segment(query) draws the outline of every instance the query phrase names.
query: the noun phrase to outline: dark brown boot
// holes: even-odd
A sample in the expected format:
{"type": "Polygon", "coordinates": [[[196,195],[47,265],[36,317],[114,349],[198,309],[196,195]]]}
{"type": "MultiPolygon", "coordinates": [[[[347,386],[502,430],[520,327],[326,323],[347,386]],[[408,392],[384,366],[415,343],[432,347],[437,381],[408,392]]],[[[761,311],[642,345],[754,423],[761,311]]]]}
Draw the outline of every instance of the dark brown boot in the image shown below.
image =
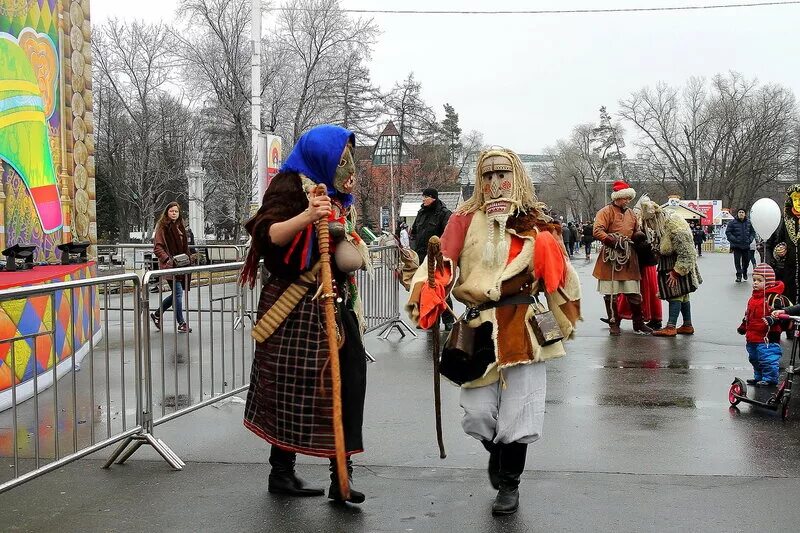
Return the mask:
{"type": "Polygon", "coordinates": [[[619,325],[619,321],[617,317],[612,303],[612,299],[611,295],[604,295],[604,301],[606,308],[607,316],[607,320],[600,319],[609,324],[609,334],[613,336],[617,336],[621,334],[621,331],[619,325]]]}
{"type": "Polygon", "coordinates": [[[653,331],[645,322],[643,315],[641,303],[632,303],[629,298],[629,304],[631,308],[632,314],[633,328],[636,333],[648,335],[653,333],[653,331]]]}

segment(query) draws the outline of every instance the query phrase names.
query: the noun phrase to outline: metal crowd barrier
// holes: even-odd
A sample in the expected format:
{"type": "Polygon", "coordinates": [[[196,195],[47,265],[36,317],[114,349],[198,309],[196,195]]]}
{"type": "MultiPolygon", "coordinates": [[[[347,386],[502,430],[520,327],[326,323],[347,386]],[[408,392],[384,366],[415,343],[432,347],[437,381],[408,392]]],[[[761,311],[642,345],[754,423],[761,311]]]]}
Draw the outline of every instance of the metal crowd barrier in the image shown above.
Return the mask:
{"type": "Polygon", "coordinates": [[[138,301],[134,298],[132,311],[126,311],[123,291],[112,297],[112,287],[130,284],[139,289],[141,280],[134,274],[119,275],[3,290],[0,296],[4,309],[21,309],[25,321],[42,321],[35,333],[19,334],[19,327],[14,337],[0,339],[0,350],[10,354],[11,384],[10,391],[0,392],[0,402],[6,410],[0,411],[0,464],[10,468],[0,468],[0,493],[87,455],[143,431],[140,380],[142,373],[138,301]],[[99,299],[105,300],[104,310],[95,313],[99,299]]]}
{"type": "MultiPolygon", "coordinates": [[[[97,263],[98,275],[104,275],[112,273],[134,272],[143,277],[148,272],[158,270],[158,261],[153,252],[153,244],[125,243],[110,245],[97,245],[98,252],[97,263]]],[[[232,244],[203,244],[194,246],[202,264],[221,264],[237,262],[244,259],[246,252],[246,247],[232,244]]],[[[153,274],[149,279],[150,290],[154,292],[160,290],[155,286],[161,282],[157,274],[153,274]]],[[[125,289],[130,291],[131,287],[125,289]]]]}
{"type": "MultiPolygon", "coordinates": [[[[153,245],[137,243],[120,243],[111,245],[97,245],[98,263],[100,270],[113,270],[118,268],[127,271],[143,271],[154,270],[158,268],[157,259],[153,253],[153,245]]],[[[231,244],[197,244],[190,247],[202,258],[204,264],[214,264],[243,261],[245,253],[245,246],[231,244]]]]}
{"type": "MultiPolygon", "coordinates": [[[[56,309],[56,292],[90,287],[100,313],[97,321],[102,339],[98,345],[89,342],[87,359],[79,365],[72,357],[71,368],[51,372],[52,390],[40,390],[41,376],[34,376],[32,402],[18,401],[16,383],[12,389],[12,409],[0,415],[0,427],[13,427],[10,438],[0,439],[0,455],[14,458],[12,479],[0,485],[1,492],[111,444],[120,442],[104,466],[123,463],[145,444],[153,447],[171,467],[180,470],[185,464],[155,433],[155,427],[191,412],[247,390],[255,346],[247,327],[256,317],[261,284],[259,279],[254,289],[240,287],[235,280],[244,263],[240,262],[144,272],[143,279],[132,273],[4,291],[0,302],[38,295],[49,295],[52,309],[56,309]],[[165,279],[191,275],[189,290],[182,289],[184,318],[192,332],[179,332],[175,307],[176,295],[159,282],[155,293],[150,290],[155,276],[165,279]],[[150,317],[167,295],[173,297],[172,309],[160,313],[160,329],[150,317]],[[67,419],[71,422],[72,446],[64,452],[62,430],[67,419]],[[71,369],[73,383],[60,383],[56,378],[71,369]],[[44,419],[40,404],[51,402],[50,417],[44,419]],[[42,435],[51,435],[52,445],[41,446],[42,435]],[[33,438],[33,452],[20,444],[33,438]],[[13,449],[2,450],[2,442],[13,442],[13,449]],[[19,427],[35,428],[22,436],[19,427]]],[[[394,245],[370,248],[372,273],[358,272],[368,332],[378,331],[384,340],[393,329],[417,335],[400,317],[399,250],[394,245]]],[[[30,340],[25,338],[0,339],[0,343],[11,342],[11,367],[17,367],[16,343],[30,340]]],[[[55,335],[53,327],[33,335],[55,335]]],[[[32,357],[42,356],[34,350],[32,357]]]]}
{"type": "Polygon", "coordinates": [[[144,374],[144,410],[142,415],[143,433],[129,436],[108,459],[107,465],[124,463],[141,445],[149,444],[174,468],[180,470],[185,464],[163,441],[154,436],[154,427],[248,389],[255,344],[247,328],[239,326],[248,318],[245,308],[253,308],[259,297],[260,282],[252,290],[238,286],[235,278],[244,263],[236,262],[147,272],[142,280],[140,297],[141,301],[142,339],[144,374]],[[164,278],[180,279],[190,275],[197,283],[187,291],[183,290],[183,319],[192,332],[180,332],[175,309],[175,292],[166,295],[162,283],[156,294],[147,290],[154,275],[164,278]],[[150,316],[158,308],[166,296],[172,298],[172,309],[160,313],[160,328],[150,316]]]}
{"type": "Polygon", "coordinates": [[[400,283],[398,278],[400,266],[400,249],[395,245],[373,247],[369,249],[372,271],[359,271],[355,274],[364,308],[364,316],[366,324],[366,334],[380,329],[379,337],[385,340],[395,328],[405,338],[406,331],[417,337],[416,333],[401,319],[400,283]]]}

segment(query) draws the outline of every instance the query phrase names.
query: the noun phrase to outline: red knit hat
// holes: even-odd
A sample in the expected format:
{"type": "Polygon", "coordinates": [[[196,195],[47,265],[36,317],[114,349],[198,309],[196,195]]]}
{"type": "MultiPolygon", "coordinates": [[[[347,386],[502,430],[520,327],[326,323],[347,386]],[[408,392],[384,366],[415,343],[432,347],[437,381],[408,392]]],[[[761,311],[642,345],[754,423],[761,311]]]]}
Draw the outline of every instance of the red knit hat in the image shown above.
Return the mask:
{"type": "Polygon", "coordinates": [[[772,267],[765,263],[761,263],[757,265],[753,271],[753,276],[759,275],[763,277],[765,282],[765,286],[769,287],[770,283],[775,283],[776,279],[775,273],[772,267]]]}
{"type": "Polygon", "coordinates": [[[616,200],[622,198],[629,198],[633,199],[636,195],[635,190],[627,183],[621,180],[618,180],[613,183],[612,188],[612,192],[611,196],[612,200],[616,200]]]}

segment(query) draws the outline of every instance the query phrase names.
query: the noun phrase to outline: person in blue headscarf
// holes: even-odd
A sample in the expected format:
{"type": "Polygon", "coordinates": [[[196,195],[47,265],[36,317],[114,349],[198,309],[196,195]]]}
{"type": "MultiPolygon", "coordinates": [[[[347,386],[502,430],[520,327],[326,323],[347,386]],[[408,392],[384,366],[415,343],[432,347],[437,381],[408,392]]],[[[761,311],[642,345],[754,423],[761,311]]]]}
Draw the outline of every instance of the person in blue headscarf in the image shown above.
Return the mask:
{"type": "MultiPolygon", "coordinates": [[[[324,490],[307,487],[294,471],[296,453],[331,458],[331,483],[327,497],[342,503],[336,472],[328,343],[321,301],[314,299],[317,288],[312,276],[300,277],[317,269],[319,257],[314,224],[328,220],[334,259],[332,266],[337,302],[337,321],[343,344],[339,349],[342,389],[342,409],[348,472],[352,475],[351,455],[363,451],[362,428],[366,378],[366,354],[363,345],[358,296],[352,272],[365,266],[364,256],[365,246],[356,236],[352,191],[355,184],[355,134],[340,126],[322,125],[313,128],[300,137],[286,161],[267,188],[259,211],[245,226],[252,238],[252,245],[240,278],[242,284],[254,284],[259,262],[262,258],[269,274],[263,285],[259,305],[259,319],[266,313],[274,314],[278,325],[256,346],[244,419],[244,425],[271,445],[268,492],[297,496],[319,496],[324,490]],[[287,303],[287,289],[293,285],[300,288],[302,295],[297,303],[287,303]],[[314,197],[311,191],[319,184],[326,185],[327,195],[314,197]]],[[[366,495],[353,489],[351,479],[350,503],[362,503],[366,495]]]]}

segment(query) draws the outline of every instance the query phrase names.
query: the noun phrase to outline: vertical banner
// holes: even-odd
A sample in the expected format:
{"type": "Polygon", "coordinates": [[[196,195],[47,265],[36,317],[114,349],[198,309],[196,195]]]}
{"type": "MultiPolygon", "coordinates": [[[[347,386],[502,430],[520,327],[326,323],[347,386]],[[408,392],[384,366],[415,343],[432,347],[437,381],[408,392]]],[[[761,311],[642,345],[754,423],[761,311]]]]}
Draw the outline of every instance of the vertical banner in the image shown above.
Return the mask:
{"type": "Polygon", "coordinates": [[[272,178],[277,174],[282,163],[282,141],[281,137],[274,135],[267,135],[266,138],[267,153],[266,164],[266,180],[264,186],[264,190],[268,186],[272,178]]]}

